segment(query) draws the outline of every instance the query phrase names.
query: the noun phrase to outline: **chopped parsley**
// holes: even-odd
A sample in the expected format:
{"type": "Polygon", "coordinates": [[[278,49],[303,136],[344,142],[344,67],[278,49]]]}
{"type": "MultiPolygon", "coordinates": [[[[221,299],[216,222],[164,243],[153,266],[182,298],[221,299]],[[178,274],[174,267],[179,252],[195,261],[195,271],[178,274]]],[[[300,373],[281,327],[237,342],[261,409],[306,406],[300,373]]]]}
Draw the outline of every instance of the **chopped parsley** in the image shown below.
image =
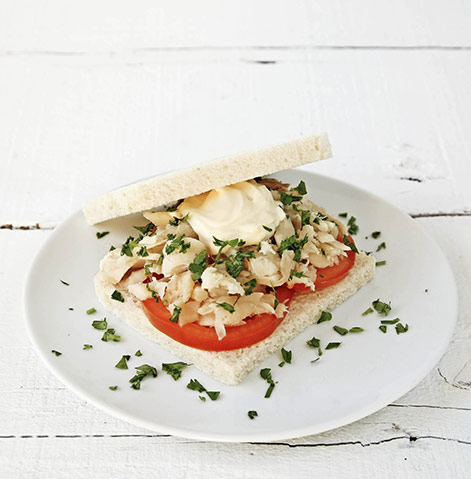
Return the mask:
{"type": "Polygon", "coordinates": [[[93,347],[92,345],[88,344],[84,344],[83,346],[83,350],[92,349],[93,347]]]}
{"type": "Polygon", "coordinates": [[[110,252],[116,249],[114,245],[111,245],[109,249],[110,252]]]}
{"type": "Polygon", "coordinates": [[[339,342],[330,342],[326,347],[325,349],[327,350],[339,348],[338,347],[343,343],[339,342]]]}
{"type": "Polygon", "coordinates": [[[365,316],[369,314],[373,313],[373,309],[370,307],[362,313],[362,316],[365,316]]]}
{"type": "Polygon", "coordinates": [[[199,398],[202,402],[206,402],[206,397],[205,397],[201,395],[200,394],[199,398]]]}
{"type": "Polygon", "coordinates": [[[293,202],[297,202],[302,200],[302,196],[297,196],[286,193],[282,191],[280,193],[280,199],[283,204],[287,206],[291,205],[293,202]]]}
{"type": "Polygon", "coordinates": [[[134,230],[135,229],[140,232],[143,236],[147,235],[154,230],[155,227],[153,223],[151,222],[150,221],[147,225],[141,226],[134,226],[134,230]]]}
{"type": "Polygon", "coordinates": [[[119,361],[115,366],[115,368],[126,370],[124,369],[128,369],[127,361],[130,359],[130,355],[123,355],[121,359],[119,361]]]}
{"type": "Polygon", "coordinates": [[[234,306],[226,302],[221,302],[223,303],[217,303],[217,307],[218,306],[224,309],[230,313],[232,314],[235,311],[234,306]]]}
{"type": "Polygon", "coordinates": [[[211,400],[213,401],[217,400],[221,392],[217,391],[208,391],[200,382],[195,379],[191,379],[187,386],[188,389],[196,391],[200,393],[206,393],[211,400]]]}
{"type": "Polygon", "coordinates": [[[244,258],[255,258],[255,252],[250,250],[248,251],[237,251],[237,253],[228,257],[224,260],[227,271],[232,277],[237,278],[244,268],[244,258]]]}
{"type": "Polygon", "coordinates": [[[175,238],[174,239],[174,235],[168,235],[171,242],[166,244],[165,251],[166,255],[170,254],[175,251],[179,248],[181,248],[181,252],[184,252],[191,246],[190,243],[184,243],[185,234],[183,234],[179,236],[175,238]]]}
{"type": "Polygon", "coordinates": [[[111,299],[121,302],[124,302],[124,298],[120,292],[116,290],[111,294],[111,299]]]}
{"type": "Polygon", "coordinates": [[[179,379],[181,377],[182,371],[185,367],[190,366],[187,363],[179,361],[180,362],[168,363],[162,363],[162,370],[172,377],[175,381],[179,379]]]}
{"type": "Polygon", "coordinates": [[[118,386],[116,385],[112,386],[109,386],[109,389],[113,391],[117,390],[118,388],[118,386]]]}
{"type": "Polygon", "coordinates": [[[150,287],[148,283],[146,283],[146,288],[151,294],[151,295],[154,299],[157,304],[159,301],[159,297],[157,293],[153,290],[150,287]]]}
{"type": "Polygon", "coordinates": [[[134,237],[130,236],[129,236],[124,244],[122,245],[121,250],[121,255],[126,255],[130,257],[134,256],[133,255],[133,249],[138,246],[138,242],[134,237]]]}
{"type": "Polygon", "coordinates": [[[70,286],[70,284],[60,279],[60,281],[63,285],[70,286]]]}
{"type": "Polygon", "coordinates": [[[254,288],[257,286],[257,282],[255,278],[251,279],[251,280],[244,283],[243,286],[245,286],[244,291],[245,295],[249,295],[253,293],[254,288]]]}
{"type": "Polygon", "coordinates": [[[192,274],[192,280],[195,281],[199,280],[208,264],[206,260],[207,251],[203,250],[196,256],[194,260],[189,266],[189,270],[192,274]]]}
{"type": "Polygon", "coordinates": [[[348,221],[347,225],[348,229],[348,233],[351,235],[355,235],[358,233],[359,229],[358,225],[356,223],[356,218],[353,216],[351,216],[348,221]]]}
{"type": "Polygon", "coordinates": [[[379,329],[384,333],[388,332],[387,331],[387,327],[386,325],[383,325],[379,326],[379,329]]]}
{"type": "Polygon", "coordinates": [[[135,356],[138,357],[142,356],[142,352],[139,350],[138,349],[135,353],[135,356]]]}
{"type": "Polygon", "coordinates": [[[344,213],[338,213],[338,216],[343,218],[347,218],[348,214],[347,212],[342,212],[344,213]]]}
{"type": "Polygon", "coordinates": [[[302,179],[297,186],[293,188],[290,189],[292,190],[296,190],[301,195],[306,195],[307,193],[305,182],[302,179]]]}
{"type": "Polygon", "coordinates": [[[372,302],[372,304],[375,310],[380,314],[387,316],[391,310],[391,308],[390,303],[384,303],[378,299],[372,302]]]}
{"type": "Polygon", "coordinates": [[[282,357],[284,362],[290,364],[291,364],[292,356],[292,351],[288,351],[283,348],[281,350],[282,357]]]}
{"type": "Polygon", "coordinates": [[[262,226],[266,231],[271,232],[273,231],[273,229],[265,225],[262,225],[262,226]]]}
{"type": "Polygon", "coordinates": [[[92,322],[92,326],[96,329],[101,330],[106,330],[107,328],[108,327],[106,318],[102,319],[104,320],[96,320],[92,322]]]}
{"type": "Polygon", "coordinates": [[[310,224],[311,214],[311,212],[307,210],[301,210],[301,226],[308,225],[310,224]]]}
{"type": "Polygon", "coordinates": [[[306,234],[302,240],[297,239],[296,235],[291,236],[282,240],[282,241],[278,250],[278,253],[281,257],[285,250],[289,250],[294,251],[294,258],[293,258],[295,262],[300,262],[301,258],[301,251],[303,247],[308,241],[308,237],[306,234]]]}
{"type": "Polygon", "coordinates": [[[264,397],[269,399],[275,387],[275,383],[272,377],[271,370],[270,368],[265,368],[260,371],[260,375],[269,385],[264,397]]]}
{"type": "Polygon", "coordinates": [[[173,219],[169,221],[169,225],[176,226],[182,222],[186,221],[188,218],[189,214],[186,214],[183,218],[173,217],[173,219]]]}
{"type": "Polygon", "coordinates": [[[57,357],[62,355],[62,353],[56,350],[51,350],[52,353],[56,355],[54,356],[58,356],[57,357]]]}
{"type": "Polygon", "coordinates": [[[386,325],[393,325],[399,322],[401,320],[398,318],[396,318],[392,320],[381,320],[381,324],[386,325]]]}
{"type": "Polygon", "coordinates": [[[142,246],[138,252],[137,253],[139,256],[144,257],[149,256],[149,254],[146,246],[142,246]]]}
{"type": "Polygon", "coordinates": [[[314,363],[320,360],[320,357],[319,357],[315,358],[316,359],[309,361],[312,363],[314,363]]]}
{"type": "Polygon", "coordinates": [[[111,341],[118,342],[122,339],[121,338],[120,336],[115,334],[115,329],[110,328],[105,331],[101,339],[102,341],[106,342],[111,341]]]}
{"type": "Polygon", "coordinates": [[[386,265],[386,261],[384,260],[382,261],[376,262],[375,265],[377,266],[381,266],[386,265]]]}
{"type": "Polygon", "coordinates": [[[398,335],[402,333],[406,333],[407,332],[409,328],[408,324],[405,325],[405,326],[401,323],[397,323],[395,327],[396,332],[398,335]]]}
{"type": "Polygon", "coordinates": [[[96,235],[97,239],[100,239],[109,234],[109,231],[105,231],[103,232],[96,232],[96,235]]]}
{"type": "Polygon", "coordinates": [[[129,381],[131,384],[131,388],[138,390],[140,389],[141,382],[144,378],[148,376],[153,377],[157,377],[157,372],[156,368],[146,364],[134,368],[137,370],[136,375],[132,377],[129,381]]]}
{"type": "Polygon", "coordinates": [[[359,252],[356,246],[352,240],[351,242],[349,238],[347,235],[343,235],[343,241],[346,246],[350,247],[351,250],[356,253],[360,253],[359,252]]]}
{"type": "Polygon", "coordinates": [[[332,319],[332,315],[330,312],[326,311],[322,311],[320,316],[317,322],[317,324],[319,324],[323,322],[329,321],[332,319]]]}
{"type": "Polygon", "coordinates": [[[371,236],[375,239],[377,239],[381,234],[381,232],[380,231],[376,231],[372,233],[371,232],[371,236]]]}
{"type": "Polygon", "coordinates": [[[364,329],[360,327],[353,327],[348,330],[349,333],[359,333],[364,331],[364,329]]]}
{"type": "Polygon", "coordinates": [[[383,242],[381,243],[380,243],[376,250],[376,252],[378,252],[383,249],[386,249],[386,244],[387,243],[383,242]]]}
{"type": "Polygon", "coordinates": [[[313,348],[319,348],[320,346],[320,340],[317,338],[313,337],[313,338],[307,341],[306,342],[307,345],[313,348]]]}
{"type": "Polygon", "coordinates": [[[297,272],[293,270],[290,271],[289,280],[290,280],[294,277],[299,278],[306,277],[306,275],[302,272],[297,272]]]}
{"type": "Polygon", "coordinates": [[[74,308],[70,307],[67,309],[70,311],[74,311],[74,308]]]}
{"type": "Polygon", "coordinates": [[[251,410],[247,412],[248,416],[252,421],[255,417],[258,417],[258,415],[257,411],[253,410],[251,410]]]}
{"type": "Polygon", "coordinates": [[[89,309],[86,312],[87,316],[88,315],[92,314],[96,312],[96,309],[93,307],[89,309]]]}
{"type": "Polygon", "coordinates": [[[218,263],[219,260],[223,250],[226,246],[231,246],[229,247],[234,248],[237,246],[242,246],[246,243],[245,242],[244,240],[240,240],[237,238],[235,238],[231,240],[220,240],[213,236],[213,243],[214,245],[219,247],[219,249],[215,258],[214,263],[218,263]]]}
{"type": "Polygon", "coordinates": [[[347,334],[349,332],[348,329],[344,328],[340,326],[337,325],[333,327],[333,328],[337,333],[343,336],[347,334]]]}
{"type": "Polygon", "coordinates": [[[169,319],[171,322],[176,323],[178,322],[179,316],[181,311],[181,307],[175,305],[171,316],[169,319]]]}

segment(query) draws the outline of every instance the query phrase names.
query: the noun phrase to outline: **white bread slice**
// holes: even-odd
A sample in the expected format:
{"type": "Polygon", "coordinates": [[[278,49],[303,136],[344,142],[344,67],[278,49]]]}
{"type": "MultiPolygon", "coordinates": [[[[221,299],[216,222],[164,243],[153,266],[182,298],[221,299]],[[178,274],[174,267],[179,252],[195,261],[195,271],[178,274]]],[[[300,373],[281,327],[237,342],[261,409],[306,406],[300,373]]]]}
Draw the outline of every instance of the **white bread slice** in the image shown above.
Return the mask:
{"type": "Polygon", "coordinates": [[[235,385],[240,383],[249,372],[255,368],[257,364],[275,352],[296,336],[309,325],[316,323],[323,310],[332,310],[354,294],[369,281],[373,278],[375,271],[375,259],[362,252],[356,255],[355,264],[345,279],[335,285],[311,294],[303,294],[295,297],[290,306],[288,314],[272,335],[260,342],[250,347],[231,351],[217,352],[204,351],[189,347],[179,343],[162,333],[152,326],[142,309],[140,301],[125,291],[120,291],[125,299],[124,303],[119,302],[111,299],[111,295],[116,288],[113,284],[105,281],[101,273],[97,273],[94,280],[96,293],[103,306],[133,328],[139,331],[148,338],[162,345],[174,354],[191,363],[207,374],[228,385],[235,385]]]}
{"type": "Polygon", "coordinates": [[[326,134],[314,135],[256,151],[220,159],[189,168],[158,176],[118,189],[86,202],[83,206],[83,211],[88,224],[96,224],[107,220],[150,209],[217,188],[299,166],[331,157],[330,143],[326,134]]]}

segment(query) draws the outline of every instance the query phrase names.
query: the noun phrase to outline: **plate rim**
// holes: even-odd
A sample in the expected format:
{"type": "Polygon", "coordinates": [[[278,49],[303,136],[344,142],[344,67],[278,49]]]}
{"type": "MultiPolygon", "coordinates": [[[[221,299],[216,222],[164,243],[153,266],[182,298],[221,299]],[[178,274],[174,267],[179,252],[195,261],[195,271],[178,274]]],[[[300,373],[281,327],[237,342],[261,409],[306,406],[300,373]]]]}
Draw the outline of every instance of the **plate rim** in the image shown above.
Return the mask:
{"type": "Polygon", "coordinates": [[[286,172],[297,172],[333,182],[336,186],[353,190],[357,193],[369,196],[375,204],[380,203],[394,210],[421,231],[437,249],[452,281],[450,285],[453,291],[449,296],[449,300],[453,307],[447,323],[450,327],[441,347],[436,350],[433,356],[433,364],[431,359],[426,367],[418,368],[420,373],[413,376],[410,380],[403,383],[402,387],[397,389],[386,398],[369,403],[363,408],[359,408],[349,414],[340,416],[335,420],[330,420],[313,425],[276,432],[255,432],[248,437],[246,433],[238,434],[208,433],[191,429],[164,425],[160,425],[156,428],[155,422],[142,420],[118,408],[110,407],[105,400],[97,398],[86,389],[75,385],[61,371],[41,347],[33,333],[32,324],[34,312],[28,298],[31,294],[32,286],[32,275],[51,237],[64,229],[78,216],[83,214],[81,209],[75,211],[57,226],[36,253],[28,271],[23,293],[23,300],[24,322],[29,337],[36,352],[52,373],[68,388],[80,397],[99,409],[114,417],[163,436],[168,435],[197,440],[217,442],[236,442],[240,443],[276,441],[299,438],[322,433],[346,426],[364,418],[382,409],[398,399],[418,385],[438,363],[448,349],[456,327],[459,309],[458,294],[456,280],[449,262],[442,249],[435,239],[426,233],[422,226],[400,208],[379,196],[354,184],[324,174],[311,171],[304,168],[296,168],[273,173],[274,176],[286,172]]]}

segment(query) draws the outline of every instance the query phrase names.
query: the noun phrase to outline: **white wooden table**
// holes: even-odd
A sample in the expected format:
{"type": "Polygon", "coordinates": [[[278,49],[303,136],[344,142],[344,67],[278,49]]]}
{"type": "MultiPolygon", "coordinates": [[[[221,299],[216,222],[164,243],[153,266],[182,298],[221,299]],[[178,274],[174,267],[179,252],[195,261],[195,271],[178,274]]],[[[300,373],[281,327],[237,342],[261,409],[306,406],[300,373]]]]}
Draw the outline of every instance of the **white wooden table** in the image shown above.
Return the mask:
{"type": "Polygon", "coordinates": [[[51,1],[4,0],[0,8],[0,296],[0,478],[129,477],[209,478],[213,477],[458,478],[470,477],[471,461],[471,187],[471,113],[471,3],[457,0],[343,1],[167,1],[51,1]],[[58,224],[92,196],[150,174],[322,130],[329,131],[336,158],[312,168],[369,189],[409,212],[441,244],[455,273],[460,295],[459,324],[447,354],[420,385],[396,402],[364,420],[324,434],[270,444],[224,444],[199,442],[152,433],[106,415],[68,391],[41,363],[25,333],[22,302],[25,275],[36,252],[58,224]]]}

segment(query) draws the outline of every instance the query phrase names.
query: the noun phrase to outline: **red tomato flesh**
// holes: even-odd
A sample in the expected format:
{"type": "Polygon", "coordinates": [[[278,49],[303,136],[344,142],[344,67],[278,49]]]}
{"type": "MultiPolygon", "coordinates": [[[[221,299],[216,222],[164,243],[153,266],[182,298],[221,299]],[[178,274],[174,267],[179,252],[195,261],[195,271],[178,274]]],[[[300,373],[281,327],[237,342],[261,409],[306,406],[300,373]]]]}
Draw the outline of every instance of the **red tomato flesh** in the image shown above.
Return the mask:
{"type": "MultiPolygon", "coordinates": [[[[243,348],[257,343],[271,335],[282,321],[285,315],[279,318],[273,314],[264,313],[246,319],[244,325],[226,327],[226,336],[219,341],[214,327],[202,326],[196,323],[191,323],[181,326],[170,321],[171,314],[162,301],[156,302],[154,298],[150,298],[143,301],[144,311],[152,325],[160,331],[180,343],[197,349],[209,351],[225,351],[243,348]]],[[[346,277],[349,271],[353,267],[355,260],[355,255],[354,251],[348,251],[347,256],[342,258],[337,265],[317,269],[317,277],[315,283],[316,291],[324,289],[337,283],[346,277]]],[[[277,296],[280,303],[284,302],[288,307],[295,293],[310,292],[303,284],[299,284],[290,289],[286,285],[276,288],[277,296]]]]}

